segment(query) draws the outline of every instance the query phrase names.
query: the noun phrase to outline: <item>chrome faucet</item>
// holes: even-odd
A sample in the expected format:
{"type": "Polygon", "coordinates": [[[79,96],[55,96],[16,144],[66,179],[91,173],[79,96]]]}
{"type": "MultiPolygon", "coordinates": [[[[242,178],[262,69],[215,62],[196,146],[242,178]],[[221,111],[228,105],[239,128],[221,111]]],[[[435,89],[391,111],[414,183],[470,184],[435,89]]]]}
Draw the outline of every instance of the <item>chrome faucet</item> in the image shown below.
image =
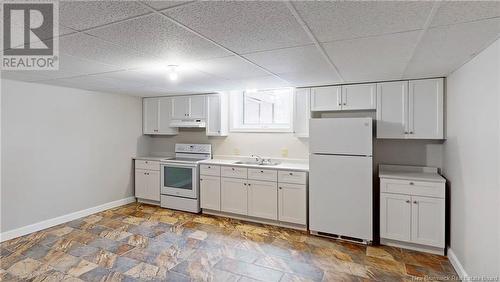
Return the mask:
{"type": "Polygon", "coordinates": [[[262,156],[252,154],[251,157],[255,158],[257,163],[259,164],[263,164],[264,162],[264,158],[260,157],[262,156]]]}

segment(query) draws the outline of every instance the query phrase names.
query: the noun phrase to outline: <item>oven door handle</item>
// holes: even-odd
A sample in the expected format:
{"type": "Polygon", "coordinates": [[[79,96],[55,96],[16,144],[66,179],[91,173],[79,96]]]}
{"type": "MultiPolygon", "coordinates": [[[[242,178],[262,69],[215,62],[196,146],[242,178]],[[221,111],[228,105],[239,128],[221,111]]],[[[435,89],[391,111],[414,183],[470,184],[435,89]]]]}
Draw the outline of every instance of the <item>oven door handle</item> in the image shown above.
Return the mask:
{"type": "Polygon", "coordinates": [[[172,163],[162,163],[161,165],[162,169],[164,167],[172,167],[189,168],[195,168],[198,166],[195,164],[188,164],[172,163]]]}

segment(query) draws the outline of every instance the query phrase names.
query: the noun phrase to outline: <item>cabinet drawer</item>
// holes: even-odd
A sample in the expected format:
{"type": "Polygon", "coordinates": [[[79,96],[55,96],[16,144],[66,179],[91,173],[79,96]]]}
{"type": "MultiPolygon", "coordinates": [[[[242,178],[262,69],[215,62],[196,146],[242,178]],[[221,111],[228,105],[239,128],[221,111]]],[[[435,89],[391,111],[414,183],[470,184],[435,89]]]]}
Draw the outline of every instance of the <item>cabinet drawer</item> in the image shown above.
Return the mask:
{"type": "Polygon", "coordinates": [[[271,181],[277,182],[277,172],[276,170],[258,169],[248,169],[248,179],[271,181]]]}
{"type": "Polygon", "coordinates": [[[418,181],[407,180],[385,179],[381,179],[381,192],[402,194],[422,196],[441,198],[445,198],[445,184],[441,183],[418,181]]]}
{"type": "Polygon", "coordinates": [[[143,160],[135,160],[135,168],[138,169],[156,170],[158,171],[160,170],[160,166],[159,161],[143,160]]]}
{"type": "Polygon", "coordinates": [[[222,167],[221,168],[221,174],[223,177],[240,178],[247,178],[247,168],[237,167],[228,167],[224,166],[222,167]]]}
{"type": "Polygon", "coordinates": [[[306,184],[307,180],[307,174],[306,172],[288,171],[279,171],[278,174],[278,182],[288,183],[301,184],[306,184]]]}
{"type": "Polygon", "coordinates": [[[203,164],[201,165],[200,166],[200,173],[201,175],[205,175],[220,176],[220,166],[217,165],[203,164]]]}

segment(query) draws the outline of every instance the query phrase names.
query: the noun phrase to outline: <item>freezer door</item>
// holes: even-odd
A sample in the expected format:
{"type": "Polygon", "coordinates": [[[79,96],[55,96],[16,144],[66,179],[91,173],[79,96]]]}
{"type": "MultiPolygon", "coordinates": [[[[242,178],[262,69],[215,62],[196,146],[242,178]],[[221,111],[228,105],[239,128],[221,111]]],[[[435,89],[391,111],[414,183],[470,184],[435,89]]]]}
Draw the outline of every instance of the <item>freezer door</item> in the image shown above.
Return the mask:
{"type": "Polygon", "coordinates": [[[317,119],[310,119],[310,153],[316,153],[350,155],[355,155],[372,156],[372,144],[373,134],[372,127],[373,122],[371,118],[319,118],[317,119]]]}
{"type": "Polygon", "coordinates": [[[372,240],[373,217],[372,198],[372,157],[366,157],[321,155],[314,154],[310,156],[309,201],[309,216],[310,230],[313,231],[352,237],[370,241],[372,240]]]}

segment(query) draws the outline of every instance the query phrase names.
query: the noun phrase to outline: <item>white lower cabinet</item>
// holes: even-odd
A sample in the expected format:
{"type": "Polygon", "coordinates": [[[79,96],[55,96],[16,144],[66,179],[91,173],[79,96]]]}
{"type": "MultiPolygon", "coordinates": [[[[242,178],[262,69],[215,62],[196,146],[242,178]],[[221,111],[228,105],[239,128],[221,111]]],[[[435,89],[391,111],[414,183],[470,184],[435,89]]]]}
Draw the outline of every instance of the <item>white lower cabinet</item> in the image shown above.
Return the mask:
{"type": "Polygon", "coordinates": [[[238,166],[223,166],[202,164],[200,170],[200,189],[201,207],[210,213],[223,212],[237,215],[250,216],[249,220],[259,221],[259,219],[272,221],[263,221],[267,223],[277,224],[305,229],[307,222],[307,172],[273,170],[268,168],[264,169],[247,168],[238,166]]]}
{"type": "Polygon", "coordinates": [[[159,171],[154,170],[150,170],[136,169],[135,172],[135,196],[141,199],[155,201],[160,201],[160,176],[159,171]]]}
{"type": "Polygon", "coordinates": [[[276,220],[278,219],[277,212],[278,214],[277,197],[277,182],[263,181],[249,180],[247,184],[248,188],[248,215],[250,216],[269,219],[276,220]]]}
{"type": "Polygon", "coordinates": [[[445,200],[443,199],[427,197],[412,196],[412,242],[437,247],[445,246],[445,236],[444,232],[445,222],[445,200]]]}
{"type": "Polygon", "coordinates": [[[405,195],[385,193],[381,193],[380,198],[380,234],[381,238],[394,239],[392,240],[411,241],[411,196],[405,195]]]}
{"type": "Polygon", "coordinates": [[[297,224],[301,224],[305,225],[307,222],[307,213],[306,200],[307,196],[306,185],[294,184],[283,183],[279,183],[278,192],[278,220],[297,224]]]}
{"type": "Polygon", "coordinates": [[[221,180],[220,191],[221,189],[221,211],[243,215],[248,215],[247,209],[248,210],[247,206],[248,202],[247,187],[246,179],[231,178],[227,178],[223,177],[221,180]]]}
{"type": "Polygon", "coordinates": [[[401,246],[426,251],[443,253],[445,245],[445,184],[428,182],[426,186],[421,182],[407,180],[381,179],[380,208],[380,233],[381,243],[395,243],[401,246]],[[386,191],[399,192],[397,193],[389,193],[386,191]],[[406,246],[405,243],[411,243],[406,246]]]}
{"type": "Polygon", "coordinates": [[[220,189],[221,181],[220,177],[215,176],[211,176],[201,175],[200,178],[200,188],[201,208],[216,210],[221,210],[221,200],[220,195],[221,197],[220,189]]]}

